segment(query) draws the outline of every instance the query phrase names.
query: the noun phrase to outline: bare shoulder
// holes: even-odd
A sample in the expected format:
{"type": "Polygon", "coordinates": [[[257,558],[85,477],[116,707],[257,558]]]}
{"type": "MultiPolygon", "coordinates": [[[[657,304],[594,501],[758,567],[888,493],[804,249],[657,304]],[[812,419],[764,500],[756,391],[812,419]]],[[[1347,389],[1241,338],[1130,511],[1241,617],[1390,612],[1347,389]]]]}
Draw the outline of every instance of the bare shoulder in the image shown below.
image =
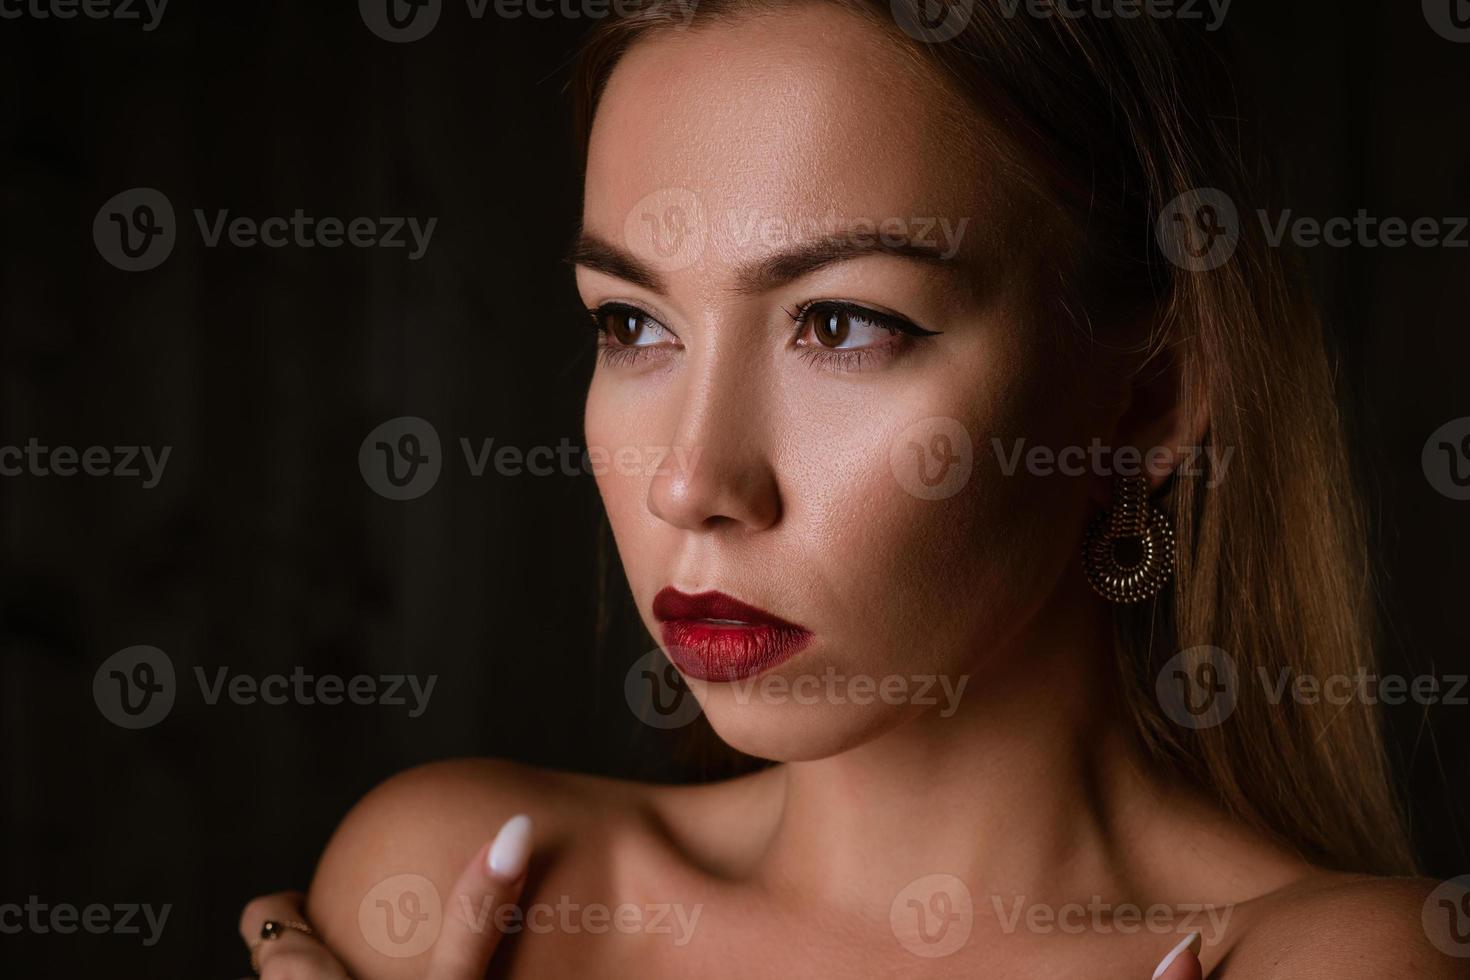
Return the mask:
{"type": "MultiPolygon", "coordinates": [[[[1470,959],[1451,956],[1453,927],[1466,928],[1456,920],[1444,920],[1445,910],[1432,908],[1437,881],[1322,873],[1240,906],[1237,938],[1209,976],[1221,980],[1236,978],[1378,978],[1403,975],[1428,980],[1470,978],[1470,959]]],[[[1458,918],[1463,913],[1456,907],[1447,913],[1458,918]]],[[[1470,954],[1470,945],[1461,944],[1462,951],[1470,954]]]]}
{"type": "MultiPolygon", "coordinates": [[[[464,759],[427,764],[394,776],[368,793],[344,818],[320,859],[307,899],[307,914],[325,942],[344,960],[352,976],[372,977],[421,976],[421,954],[434,939],[438,917],[451,911],[442,907],[465,864],[511,815],[529,814],[536,828],[531,877],[543,877],[570,850],[582,855],[602,853],[602,844],[644,820],[652,786],[546,770],[491,759],[464,759]]],[[[597,875],[595,861],[578,864],[583,877],[597,875]]]]}

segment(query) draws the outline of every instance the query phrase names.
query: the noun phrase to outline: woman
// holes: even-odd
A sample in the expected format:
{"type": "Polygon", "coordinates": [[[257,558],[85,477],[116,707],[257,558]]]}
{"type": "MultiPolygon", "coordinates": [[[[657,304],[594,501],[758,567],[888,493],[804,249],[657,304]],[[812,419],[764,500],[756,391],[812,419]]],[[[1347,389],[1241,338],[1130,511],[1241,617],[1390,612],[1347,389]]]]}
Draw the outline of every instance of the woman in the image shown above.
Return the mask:
{"type": "Polygon", "coordinates": [[[1038,14],[1024,5],[950,6],[845,0],[706,2],[606,21],[577,68],[587,162],[583,227],[572,257],[601,353],[585,409],[588,445],[660,456],[658,466],[607,468],[598,482],[636,606],[725,742],[779,764],[733,781],[654,787],[474,760],[433,765],[392,778],[351,811],[323,856],[309,895],[257,899],[240,926],[266,977],[479,977],[491,966],[510,976],[888,976],[1443,977],[1464,975],[1426,932],[1428,887],[1408,877],[1413,865],[1371,707],[1274,697],[1259,676],[1352,674],[1371,659],[1366,563],[1320,326],[1260,228],[1229,216],[1252,201],[1207,35],[1196,23],[1038,14]]]}

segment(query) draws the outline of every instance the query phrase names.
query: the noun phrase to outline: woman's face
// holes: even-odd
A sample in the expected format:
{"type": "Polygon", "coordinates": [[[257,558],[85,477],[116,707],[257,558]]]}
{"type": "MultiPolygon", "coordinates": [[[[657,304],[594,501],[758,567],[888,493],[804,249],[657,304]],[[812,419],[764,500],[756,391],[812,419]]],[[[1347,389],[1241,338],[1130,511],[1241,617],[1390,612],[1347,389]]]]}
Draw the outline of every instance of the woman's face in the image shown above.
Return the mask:
{"type": "Polygon", "coordinates": [[[1071,235],[1054,210],[1008,180],[978,118],[950,96],[884,30],[834,6],[811,5],[685,31],[665,30],[637,43],[612,73],[592,131],[577,282],[583,300],[606,330],[585,413],[588,445],[606,452],[598,483],[643,621],[680,666],[718,733],[743,752],[785,760],[819,758],[851,747],[907,720],[966,681],[972,697],[1063,581],[1083,530],[1090,481],[1027,474],[1026,454],[1107,439],[1114,395],[1067,353],[1076,328],[1059,317],[1058,286],[1071,235]],[[755,613],[698,599],[720,592],[801,630],[760,623],[755,613]]]}

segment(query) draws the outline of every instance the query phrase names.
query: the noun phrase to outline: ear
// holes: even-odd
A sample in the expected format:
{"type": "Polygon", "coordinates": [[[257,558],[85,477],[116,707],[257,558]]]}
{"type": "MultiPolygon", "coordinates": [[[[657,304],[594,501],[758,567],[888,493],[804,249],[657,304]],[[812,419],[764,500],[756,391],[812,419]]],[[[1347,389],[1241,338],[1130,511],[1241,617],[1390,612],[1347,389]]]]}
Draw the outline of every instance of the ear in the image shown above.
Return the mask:
{"type": "Polygon", "coordinates": [[[1193,399],[1195,407],[1191,408],[1184,398],[1184,376],[1182,356],[1176,347],[1164,346],[1153,352],[1136,370],[1125,386],[1124,404],[1113,434],[1110,474],[1098,476],[1094,481],[1093,494],[1098,503],[1105,504],[1112,500],[1113,475],[1138,473],[1147,478],[1151,494],[1167,482],[1183,463],[1193,458],[1195,447],[1201,447],[1210,424],[1205,399],[1193,399]]]}

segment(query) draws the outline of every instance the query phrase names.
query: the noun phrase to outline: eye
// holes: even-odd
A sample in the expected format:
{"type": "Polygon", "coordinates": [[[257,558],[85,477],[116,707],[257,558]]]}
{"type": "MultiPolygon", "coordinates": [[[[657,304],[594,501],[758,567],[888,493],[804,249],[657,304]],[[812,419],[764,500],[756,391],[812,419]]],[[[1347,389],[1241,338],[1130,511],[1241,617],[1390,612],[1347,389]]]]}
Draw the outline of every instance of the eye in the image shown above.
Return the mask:
{"type": "Polygon", "coordinates": [[[808,313],[809,331],[815,343],[830,349],[846,349],[866,347],[882,341],[893,334],[893,330],[880,324],[873,318],[865,316],[855,310],[834,306],[822,306],[808,313]]]}
{"type": "Polygon", "coordinates": [[[609,303],[586,311],[599,335],[599,352],[603,360],[610,363],[630,363],[653,348],[672,348],[679,345],[675,335],[645,311],[625,303],[609,303]]]}
{"type": "Polygon", "coordinates": [[[630,347],[651,346],[660,342],[669,332],[646,312],[626,304],[610,303],[588,311],[597,329],[610,340],[621,346],[630,347]]]}
{"type": "Polygon", "coordinates": [[[795,344],[807,357],[826,359],[834,366],[850,370],[860,367],[865,357],[895,353],[911,339],[936,336],[937,332],[924,329],[900,316],[841,301],[819,301],[805,304],[795,312],[787,311],[799,328],[795,344]]]}

